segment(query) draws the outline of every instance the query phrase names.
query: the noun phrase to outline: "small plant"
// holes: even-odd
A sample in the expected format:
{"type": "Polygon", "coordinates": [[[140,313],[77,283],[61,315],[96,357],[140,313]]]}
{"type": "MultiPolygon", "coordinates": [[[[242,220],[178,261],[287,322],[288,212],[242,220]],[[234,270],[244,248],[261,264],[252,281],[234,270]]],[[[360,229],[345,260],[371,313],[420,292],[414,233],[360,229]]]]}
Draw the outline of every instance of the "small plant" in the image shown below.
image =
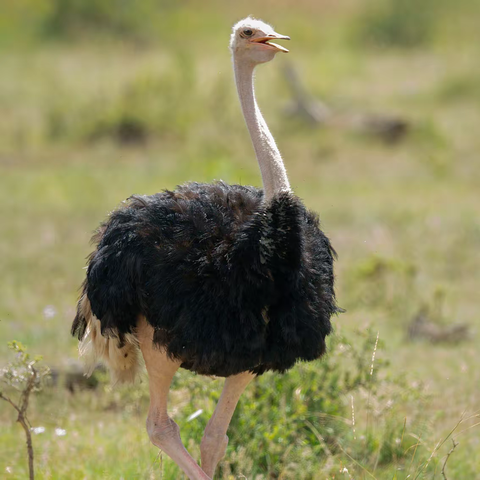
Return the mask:
{"type": "Polygon", "coordinates": [[[362,306],[368,309],[381,309],[395,315],[399,318],[404,318],[406,314],[411,314],[411,305],[416,304],[417,298],[415,288],[417,273],[416,267],[410,262],[401,258],[382,256],[373,254],[364,258],[354,266],[348,280],[351,294],[350,302],[345,305],[347,309],[362,306]]]}
{"type": "Polygon", "coordinates": [[[9,347],[15,354],[15,359],[6,366],[2,371],[2,381],[9,388],[18,392],[17,399],[7,395],[0,389],[0,398],[10,404],[17,411],[17,420],[24,430],[26,438],[27,450],[29,466],[29,476],[30,480],[34,479],[34,453],[31,432],[31,426],[27,416],[30,397],[33,392],[39,392],[42,388],[45,380],[51,372],[47,366],[36,367],[41,360],[41,356],[37,356],[32,359],[25,346],[16,341],[8,342],[9,347]]]}

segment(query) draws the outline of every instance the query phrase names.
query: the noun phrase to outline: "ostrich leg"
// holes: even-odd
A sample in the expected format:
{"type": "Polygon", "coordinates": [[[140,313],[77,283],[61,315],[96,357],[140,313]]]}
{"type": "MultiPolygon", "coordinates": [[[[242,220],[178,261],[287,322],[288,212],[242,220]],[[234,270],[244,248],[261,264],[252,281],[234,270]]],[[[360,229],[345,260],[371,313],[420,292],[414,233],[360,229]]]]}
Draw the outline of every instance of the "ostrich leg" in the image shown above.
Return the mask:
{"type": "Polygon", "coordinates": [[[240,374],[226,378],[223,390],[215,410],[206,427],[201,443],[201,463],[204,471],[209,477],[213,477],[217,465],[224,455],[228,444],[228,438],[226,433],[239,399],[246,387],[255,376],[249,372],[245,372],[240,374]]]}
{"type": "Polygon", "coordinates": [[[163,451],[180,467],[190,480],[210,480],[209,476],[201,469],[182,444],[178,425],[168,416],[167,409],[168,392],[174,375],[181,363],[173,361],[161,350],[154,348],[152,341],[153,335],[153,328],[146,323],[145,319],[140,319],[137,328],[137,334],[149,377],[150,405],[146,426],[151,442],[163,451]]]}

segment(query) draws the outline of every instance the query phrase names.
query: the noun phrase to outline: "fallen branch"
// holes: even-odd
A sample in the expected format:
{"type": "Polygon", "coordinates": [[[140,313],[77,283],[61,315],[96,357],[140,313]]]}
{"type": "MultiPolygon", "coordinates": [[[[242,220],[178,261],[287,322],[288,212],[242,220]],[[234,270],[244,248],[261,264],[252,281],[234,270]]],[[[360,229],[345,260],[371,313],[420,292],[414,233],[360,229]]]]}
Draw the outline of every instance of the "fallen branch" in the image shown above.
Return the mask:
{"type": "Polygon", "coordinates": [[[284,67],[283,72],[288,85],[292,94],[293,100],[288,110],[291,115],[295,115],[301,117],[305,121],[312,125],[326,126],[350,130],[356,133],[378,137],[386,143],[395,143],[403,139],[409,128],[409,124],[405,119],[390,115],[353,112],[341,112],[335,111],[322,101],[310,94],[302,83],[297,71],[292,65],[287,63],[284,67]]]}

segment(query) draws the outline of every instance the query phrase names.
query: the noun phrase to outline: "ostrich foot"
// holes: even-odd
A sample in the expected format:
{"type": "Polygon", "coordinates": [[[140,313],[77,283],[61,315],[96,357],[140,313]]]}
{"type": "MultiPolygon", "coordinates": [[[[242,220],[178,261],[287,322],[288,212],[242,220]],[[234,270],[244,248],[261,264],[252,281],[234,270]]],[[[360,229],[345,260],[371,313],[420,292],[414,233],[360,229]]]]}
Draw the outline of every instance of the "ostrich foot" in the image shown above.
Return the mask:
{"type": "Polygon", "coordinates": [[[220,461],[224,456],[228,445],[228,436],[222,433],[217,433],[217,434],[208,432],[208,426],[201,441],[200,449],[201,451],[201,462],[202,468],[207,475],[213,478],[214,473],[217,466],[220,461]]]}
{"type": "Polygon", "coordinates": [[[152,415],[151,411],[147,420],[147,429],[151,442],[165,453],[183,470],[190,480],[211,480],[211,476],[206,474],[189,454],[182,443],[178,426],[169,416],[160,416],[152,415]]]}
{"type": "Polygon", "coordinates": [[[202,467],[205,473],[213,477],[216,467],[225,454],[228,443],[228,438],[226,433],[239,399],[246,387],[251,381],[256,376],[249,372],[245,372],[240,374],[228,377],[225,381],[223,390],[215,410],[205,430],[200,446],[201,454],[202,467]]]}
{"type": "Polygon", "coordinates": [[[168,416],[167,409],[168,394],[173,377],[180,366],[180,362],[171,360],[165,352],[153,347],[153,329],[144,319],[140,319],[137,326],[137,335],[149,377],[150,401],[150,406],[146,424],[147,432],[152,443],[166,453],[182,470],[190,480],[211,480],[211,477],[206,474],[189,454],[182,443],[178,425],[168,416]]]}

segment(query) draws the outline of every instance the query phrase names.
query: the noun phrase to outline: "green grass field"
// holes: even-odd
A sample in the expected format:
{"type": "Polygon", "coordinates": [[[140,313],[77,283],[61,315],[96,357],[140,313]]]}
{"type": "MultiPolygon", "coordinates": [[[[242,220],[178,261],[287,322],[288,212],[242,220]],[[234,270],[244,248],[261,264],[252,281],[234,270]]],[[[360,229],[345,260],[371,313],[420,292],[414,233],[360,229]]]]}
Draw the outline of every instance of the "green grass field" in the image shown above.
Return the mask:
{"type": "MultiPolygon", "coordinates": [[[[285,376],[266,374],[249,387],[241,401],[229,432],[230,444],[216,479],[443,479],[442,469],[453,438],[459,443],[443,471],[447,479],[480,479],[480,352],[478,348],[480,267],[480,55],[479,4],[470,0],[426,2],[422,10],[413,2],[328,1],[205,2],[201,8],[192,2],[146,1],[139,6],[127,1],[115,8],[106,1],[27,0],[6,6],[0,32],[0,368],[11,358],[6,342],[19,339],[50,366],[65,372],[77,357],[77,344],[69,333],[92,232],[111,210],[133,193],[148,194],[191,180],[262,184],[234,89],[228,45],[231,24],[251,13],[273,24],[279,32],[291,35],[290,53],[257,70],[257,97],[282,152],[294,190],[320,218],[339,255],[336,267],[338,303],[348,311],[336,318],[327,359],[296,367],[285,376]],[[282,72],[286,61],[296,67],[307,89],[344,118],[365,112],[403,117],[410,128],[405,138],[393,145],[340,123],[314,127],[286,113],[291,96],[282,72]],[[469,325],[468,338],[458,343],[407,340],[407,327],[422,308],[440,329],[459,322],[469,325]]],[[[96,373],[97,388],[71,392],[62,384],[46,387],[32,402],[30,418],[33,427],[45,426],[45,432],[34,435],[36,479],[181,479],[177,466],[150,444],[144,426],[148,403],[147,377],[134,387],[111,388],[104,373],[96,373]]],[[[180,372],[171,395],[171,409],[189,451],[198,460],[201,434],[219,396],[222,381],[180,372]],[[188,417],[199,410],[203,413],[188,422],[188,417]]],[[[0,478],[27,479],[27,464],[23,433],[10,406],[0,401],[0,478]]]]}

